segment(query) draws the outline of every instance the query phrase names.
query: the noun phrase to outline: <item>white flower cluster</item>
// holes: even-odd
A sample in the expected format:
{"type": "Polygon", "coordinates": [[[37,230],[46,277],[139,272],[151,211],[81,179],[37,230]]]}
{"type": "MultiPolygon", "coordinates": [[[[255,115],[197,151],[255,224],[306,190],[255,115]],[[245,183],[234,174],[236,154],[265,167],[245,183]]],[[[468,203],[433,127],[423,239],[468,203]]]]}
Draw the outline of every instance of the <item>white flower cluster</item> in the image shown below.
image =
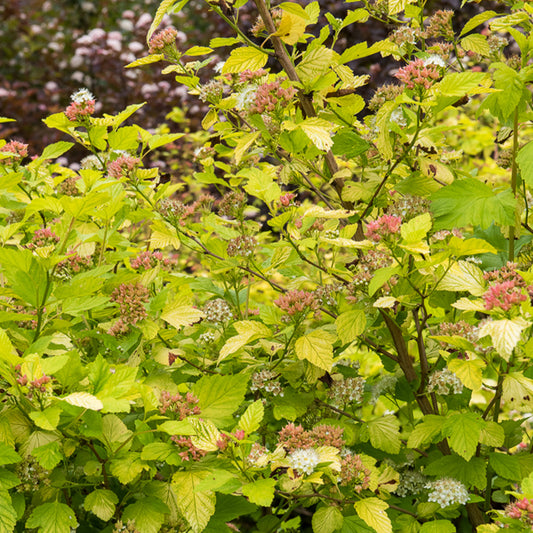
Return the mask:
{"type": "Polygon", "coordinates": [[[86,88],[82,88],[76,92],[71,95],[71,100],[76,103],[85,103],[92,100],[95,100],[95,98],[91,92],[87,89],[86,88]]]}
{"type": "Polygon", "coordinates": [[[452,478],[441,478],[441,479],[427,484],[426,487],[432,489],[428,497],[428,501],[438,503],[442,509],[456,503],[465,504],[469,501],[469,494],[464,484],[459,481],[452,478]]]}
{"type": "Polygon", "coordinates": [[[198,340],[203,343],[208,344],[214,342],[216,338],[214,332],[210,331],[203,332],[205,333],[200,334],[198,340]]]}
{"type": "Polygon", "coordinates": [[[214,324],[218,324],[226,322],[232,319],[233,315],[229,306],[223,299],[219,298],[218,299],[207,301],[203,309],[206,321],[210,322],[214,324]]]}
{"type": "Polygon", "coordinates": [[[395,492],[398,496],[403,497],[411,494],[415,495],[420,493],[426,486],[428,482],[427,478],[418,471],[414,470],[406,470],[400,474],[400,480],[399,485],[395,492]]]}
{"type": "Polygon", "coordinates": [[[276,379],[279,375],[277,373],[269,370],[263,370],[252,375],[252,383],[249,389],[254,392],[260,390],[273,394],[273,396],[278,396],[283,397],[284,393],[283,389],[280,382],[276,379]]]}
{"type": "Polygon", "coordinates": [[[430,65],[434,65],[440,67],[446,67],[446,63],[441,56],[440,56],[436,54],[431,54],[424,60],[424,64],[425,66],[430,65]]]}
{"type": "Polygon", "coordinates": [[[290,467],[302,474],[310,475],[314,470],[320,461],[320,457],[318,453],[315,449],[312,448],[308,449],[297,449],[288,456],[290,467]]]}
{"type": "Polygon", "coordinates": [[[359,403],[362,402],[365,384],[366,383],[365,379],[361,377],[351,378],[342,379],[333,383],[329,393],[333,406],[340,407],[348,403],[355,402],[359,403]]]}
{"type": "Polygon", "coordinates": [[[463,389],[463,385],[455,373],[451,372],[447,367],[442,370],[433,372],[429,378],[428,387],[428,392],[435,392],[440,395],[447,395],[451,393],[456,394],[460,394],[463,389]]]}

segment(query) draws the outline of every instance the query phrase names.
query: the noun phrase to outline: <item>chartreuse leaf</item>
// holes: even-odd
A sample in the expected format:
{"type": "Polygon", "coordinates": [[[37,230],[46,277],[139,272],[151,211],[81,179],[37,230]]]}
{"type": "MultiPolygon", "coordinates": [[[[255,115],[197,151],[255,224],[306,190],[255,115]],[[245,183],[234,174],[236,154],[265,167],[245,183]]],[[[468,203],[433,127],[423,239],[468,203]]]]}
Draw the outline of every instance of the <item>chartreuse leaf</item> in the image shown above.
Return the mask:
{"type": "Polygon", "coordinates": [[[424,523],[420,529],[418,533],[455,533],[456,529],[454,525],[448,520],[435,520],[424,523]]]}
{"type": "Polygon", "coordinates": [[[32,450],[31,455],[36,459],[40,466],[48,470],[51,470],[57,466],[61,461],[64,457],[62,452],[58,441],[53,441],[41,446],[37,447],[32,450]]]}
{"type": "Polygon", "coordinates": [[[207,525],[215,510],[215,496],[213,492],[208,490],[195,490],[200,482],[210,474],[206,471],[181,471],[174,474],[172,480],[172,484],[176,493],[179,511],[186,519],[194,533],[200,533],[207,525]]]}
{"type": "Polygon", "coordinates": [[[221,440],[221,435],[215,425],[211,421],[202,419],[191,418],[188,420],[195,430],[195,435],[191,437],[193,445],[202,450],[208,452],[218,450],[217,442],[221,440]]]}
{"type": "Polygon", "coordinates": [[[237,143],[234,149],[233,154],[235,160],[235,164],[239,165],[244,155],[257,139],[260,135],[260,131],[255,131],[257,132],[245,133],[238,138],[237,143]]]}
{"type": "Polygon", "coordinates": [[[467,461],[471,459],[474,455],[479,441],[481,431],[485,424],[479,415],[471,412],[453,413],[446,418],[442,426],[442,432],[443,436],[448,437],[450,447],[467,461]]]}
{"type": "Polygon", "coordinates": [[[488,321],[479,329],[479,338],[489,335],[491,337],[494,347],[499,354],[508,361],[514,349],[521,338],[522,331],[532,324],[519,317],[512,320],[506,319],[488,321]]]}
{"type": "Polygon", "coordinates": [[[359,309],[352,309],[354,310],[346,311],[338,316],[335,322],[338,337],[344,345],[354,341],[364,332],[366,325],[366,316],[364,311],[359,309]]]}
{"type": "Polygon", "coordinates": [[[533,473],[530,473],[528,477],[522,480],[521,485],[521,489],[524,496],[525,497],[530,499],[533,498],[533,473]]]}
{"type": "Polygon", "coordinates": [[[292,45],[296,44],[300,38],[304,35],[306,27],[308,23],[308,16],[302,8],[303,17],[292,12],[286,11],[284,8],[281,21],[276,32],[273,35],[279,36],[281,40],[287,44],[292,45]]]}
{"type": "Polygon", "coordinates": [[[212,375],[210,376],[204,376],[193,385],[192,392],[199,398],[199,405],[201,409],[202,418],[210,420],[219,427],[225,427],[233,422],[232,414],[239,408],[247,391],[248,380],[243,375],[212,375]]]}
{"type": "Polygon", "coordinates": [[[84,508],[94,514],[103,521],[108,521],[113,517],[116,505],[119,501],[117,495],[110,490],[102,489],[97,489],[90,493],[84,500],[84,508]]]}
{"type": "Polygon", "coordinates": [[[485,56],[490,54],[490,46],[487,40],[486,36],[479,34],[474,33],[466,36],[460,40],[461,45],[465,50],[483,55],[485,56]]]}
{"type": "Polygon", "coordinates": [[[20,462],[22,459],[18,453],[11,447],[4,443],[0,442],[0,465],[11,464],[20,462]]]}
{"type": "Polygon", "coordinates": [[[533,187],[533,141],[531,141],[518,150],[518,154],[516,158],[516,161],[520,169],[522,178],[529,187],[533,187]]]}
{"type": "Polygon", "coordinates": [[[314,79],[325,74],[330,69],[334,52],[324,46],[320,46],[320,47],[309,49],[305,52],[300,63],[296,66],[296,70],[300,79],[303,83],[310,82],[314,79]]]}
{"type": "Polygon", "coordinates": [[[138,452],[124,452],[117,455],[111,460],[110,465],[111,473],[123,484],[127,484],[135,480],[139,474],[141,474],[143,470],[149,470],[149,465],[141,459],[141,454],[138,452]]]}
{"type": "Polygon", "coordinates": [[[505,403],[509,403],[515,407],[533,405],[533,380],[529,379],[519,372],[511,372],[504,376],[502,388],[502,399],[505,403]]]}
{"type": "Polygon", "coordinates": [[[455,373],[463,384],[465,386],[473,391],[476,391],[480,389],[482,384],[482,372],[486,365],[484,361],[480,359],[453,359],[448,362],[448,368],[451,372],[455,373]]]}
{"type": "Polygon", "coordinates": [[[183,326],[188,326],[204,318],[204,314],[201,310],[196,308],[191,305],[188,296],[186,295],[179,295],[166,304],[160,318],[170,324],[177,329],[179,329],[183,326]]]}
{"type": "Polygon", "coordinates": [[[0,361],[5,361],[11,365],[15,366],[20,363],[21,359],[17,354],[15,349],[10,340],[6,332],[2,329],[0,329],[0,361]]]}
{"type": "Polygon", "coordinates": [[[34,509],[26,522],[26,528],[30,529],[34,528],[38,528],[38,533],[70,533],[72,528],[77,528],[78,524],[75,514],[68,505],[56,501],[51,503],[47,503],[40,505],[34,509]]]}
{"type": "Polygon", "coordinates": [[[274,497],[274,491],[277,480],[272,478],[268,478],[264,479],[259,479],[242,487],[242,494],[247,497],[250,502],[260,506],[266,507],[270,506],[274,497]]]}
{"type": "Polygon", "coordinates": [[[17,513],[13,507],[11,497],[7,491],[8,490],[0,489],[0,533],[10,533],[14,530],[17,520],[17,513]]]}
{"type": "Polygon", "coordinates": [[[487,446],[497,447],[502,446],[505,440],[505,432],[502,426],[496,422],[492,421],[486,421],[485,427],[482,430],[480,434],[480,443],[487,446]]]}
{"type": "Polygon", "coordinates": [[[440,435],[444,417],[437,415],[426,415],[418,425],[414,429],[409,436],[407,444],[408,448],[417,448],[423,445],[434,442],[436,440],[440,440],[440,435]]]}
{"type": "Polygon", "coordinates": [[[95,411],[101,410],[103,407],[102,401],[97,398],[93,395],[89,393],[81,391],[83,392],[75,392],[61,399],[72,405],[95,411]]]}
{"type": "Polygon", "coordinates": [[[495,194],[491,187],[473,178],[457,180],[434,193],[431,197],[432,203],[431,208],[435,216],[434,230],[477,225],[484,229],[488,227],[495,222],[500,225],[506,226],[514,224],[515,200],[510,190],[506,190],[495,194]]]}
{"type": "Polygon", "coordinates": [[[323,330],[315,330],[297,339],[295,343],[295,351],[298,358],[302,360],[307,360],[317,367],[327,371],[331,370],[333,362],[333,343],[336,337],[323,330]]]}
{"type": "Polygon", "coordinates": [[[56,406],[46,407],[43,411],[33,411],[29,413],[30,418],[34,421],[37,426],[43,429],[51,431],[56,430],[59,419],[62,409],[56,406]]]}
{"type": "Polygon", "coordinates": [[[263,404],[261,400],[257,400],[249,405],[245,412],[239,420],[238,427],[246,432],[248,435],[256,431],[259,427],[263,418],[264,414],[264,408],[263,404]]]}
{"type": "Polygon", "coordinates": [[[473,263],[466,261],[459,261],[451,266],[444,277],[439,283],[437,288],[440,290],[458,292],[467,291],[476,296],[480,296],[484,294],[486,290],[486,283],[483,277],[483,272],[473,263]]]}
{"type": "Polygon", "coordinates": [[[163,0],[160,4],[157,10],[147,35],[147,42],[149,45],[150,39],[155,31],[161,23],[163,19],[166,14],[177,1],[178,0],[163,0]]]}
{"type": "Polygon", "coordinates": [[[228,339],[220,351],[218,360],[219,362],[249,343],[260,338],[270,337],[271,331],[269,327],[258,321],[240,321],[233,324],[233,327],[237,330],[238,335],[228,339]]]}
{"type": "Polygon", "coordinates": [[[230,55],[224,64],[222,71],[223,74],[230,73],[237,73],[246,70],[256,71],[266,65],[268,58],[267,54],[253,47],[240,47],[231,51],[230,55]]]}
{"type": "Polygon", "coordinates": [[[134,519],[136,528],[142,533],[157,533],[160,529],[164,521],[165,515],[170,512],[168,506],[158,498],[151,496],[144,496],[134,503],[127,506],[122,513],[122,520],[126,522],[134,519]]]}
{"type": "Polygon", "coordinates": [[[374,447],[392,454],[398,453],[401,447],[401,443],[399,431],[400,425],[398,419],[393,415],[386,415],[367,423],[370,440],[370,442],[374,447]]]}
{"type": "Polygon", "coordinates": [[[479,25],[489,20],[497,15],[497,13],[493,11],[489,10],[478,14],[473,17],[469,19],[461,31],[460,36],[464,35],[475,28],[479,25]]]}
{"type": "Polygon", "coordinates": [[[354,507],[358,515],[366,524],[375,529],[377,533],[392,533],[392,523],[386,512],[388,505],[385,501],[375,497],[366,498],[355,503],[354,507]]]}
{"type": "Polygon", "coordinates": [[[498,476],[514,481],[520,481],[522,477],[520,463],[518,457],[502,453],[494,452],[489,454],[489,461],[490,465],[494,470],[498,476]]]}
{"type": "Polygon", "coordinates": [[[153,460],[160,461],[164,461],[170,465],[178,465],[181,463],[181,459],[179,455],[178,449],[175,445],[168,442],[152,442],[143,447],[141,454],[141,459],[147,461],[153,460]]]}
{"type": "Polygon", "coordinates": [[[313,533],[333,533],[339,529],[342,528],[344,520],[342,513],[337,507],[331,506],[327,507],[320,507],[313,515],[312,522],[313,533]]]}
{"type": "Polygon", "coordinates": [[[4,468],[0,468],[0,490],[8,490],[19,485],[21,481],[18,476],[9,470],[4,468]]]}
{"type": "Polygon", "coordinates": [[[488,253],[497,254],[496,248],[484,240],[475,238],[467,239],[461,239],[455,236],[453,236],[449,239],[447,248],[451,255],[457,257],[488,253]]]}
{"type": "Polygon", "coordinates": [[[379,132],[376,140],[376,144],[380,153],[384,159],[389,160],[392,158],[393,153],[392,146],[392,142],[389,124],[391,114],[396,109],[396,105],[394,102],[388,101],[380,108],[376,116],[376,126],[379,132]]]}
{"type": "Polygon", "coordinates": [[[400,229],[402,238],[405,243],[410,244],[417,243],[425,239],[432,226],[431,214],[427,213],[424,213],[401,225],[400,229]]]}

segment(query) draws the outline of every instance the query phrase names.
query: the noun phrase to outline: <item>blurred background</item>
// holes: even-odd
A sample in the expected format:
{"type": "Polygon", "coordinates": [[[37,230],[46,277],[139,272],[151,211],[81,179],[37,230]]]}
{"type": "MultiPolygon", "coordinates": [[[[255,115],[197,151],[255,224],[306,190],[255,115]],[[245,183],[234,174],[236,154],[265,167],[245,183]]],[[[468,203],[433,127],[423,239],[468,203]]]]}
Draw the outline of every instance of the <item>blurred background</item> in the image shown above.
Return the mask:
{"type": "MultiPolygon", "coordinates": [[[[17,121],[0,125],[0,137],[18,140],[30,144],[30,154],[41,152],[45,145],[60,139],[62,134],[46,128],[41,120],[50,114],[61,111],[68,105],[72,93],[83,87],[88,88],[97,98],[97,113],[115,113],[130,104],[146,101],[146,105],[132,119],[147,130],[166,123],[170,131],[197,131],[204,112],[198,99],[189,95],[184,87],[175,83],[171,75],[162,76],[160,64],[124,70],[124,65],[147,54],[146,34],[161,0],[8,0],[0,3],[0,115],[17,121]]],[[[180,14],[166,17],[161,27],[172,25],[179,31],[179,47],[184,49],[194,45],[207,45],[214,36],[231,36],[233,30],[214,14],[210,14],[202,0],[191,0],[180,14]]],[[[374,56],[351,66],[360,74],[371,74],[371,80],[363,95],[368,98],[380,84],[393,82],[389,72],[399,65],[393,61],[374,56]]],[[[336,46],[340,49],[365,40],[371,43],[386,37],[391,28],[378,22],[370,21],[364,25],[353,25],[343,32],[343,37],[336,46]]],[[[347,10],[362,7],[362,2],[349,3],[332,0],[321,0],[321,8],[340,18],[347,10]]],[[[256,17],[254,2],[249,2],[241,10],[241,23],[246,30],[252,27],[256,17]]],[[[461,2],[454,0],[430,0],[427,4],[428,13],[438,9],[458,9],[461,2]]],[[[480,7],[475,4],[467,4],[458,17],[467,17],[480,7]]],[[[214,56],[212,67],[221,59],[214,56]]],[[[191,159],[182,157],[184,165],[191,159]]],[[[209,68],[204,75],[209,77],[209,68]]]]}

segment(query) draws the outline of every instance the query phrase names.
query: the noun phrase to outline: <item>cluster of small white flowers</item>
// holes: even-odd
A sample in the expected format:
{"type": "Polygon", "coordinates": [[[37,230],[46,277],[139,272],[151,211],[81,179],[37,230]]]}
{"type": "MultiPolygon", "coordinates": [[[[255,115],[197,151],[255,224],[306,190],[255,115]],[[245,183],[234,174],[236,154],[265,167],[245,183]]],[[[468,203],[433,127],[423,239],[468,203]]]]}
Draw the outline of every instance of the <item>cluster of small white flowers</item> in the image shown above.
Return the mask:
{"type": "Polygon", "coordinates": [[[263,390],[276,396],[283,397],[284,393],[280,382],[274,378],[278,377],[275,372],[268,370],[263,370],[252,375],[252,383],[249,389],[254,392],[259,390],[263,390]]]}
{"type": "Polygon", "coordinates": [[[474,264],[482,264],[483,260],[479,258],[474,256],[469,256],[465,258],[465,261],[467,261],[474,264]]]}
{"type": "Polygon", "coordinates": [[[215,336],[214,332],[210,331],[208,331],[201,334],[200,333],[198,340],[203,343],[207,344],[211,343],[215,341],[215,336]]]}
{"type": "Polygon", "coordinates": [[[465,504],[468,502],[469,498],[468,492],[464,484],[459,481],[452,478],[443,478],[427,484],[426,488],[432,489],[428,497],[428,501],[438,503],[443,508],[456,503],[465,504]]]}
{"type": "Polygon", "coordinates": [[[382,379],[377,382],[372,388],[371,403],[375,404],[381,395],[385,393],[394,391],[398,378],[393,375],[385,375],[382,379]]]}
{"type": "Polygon", "coordinates": [[[99,159],[94,153],[83,158],[80,162],[80,168],[83,169],[102,169],[102,163],[99,159]]]}
{"type": "Polygon", "coordinates": [[[391,113],[390,117],[390,121],[395,123],[400,126],[405,126],[407,125],[407,121],[401,109],[396,109],[391,113]]]}
{"type": "Polygon", "coordinates": [[[307,449],[297,449],[289,455],[288,459],[291,467],[296,470],[301,474],[305,474],[310,475],[314,470],[320,461],[320,457],[317,451],[312,448],[307,449]]]}
{"type": "Polygon", "coordinates": [[[359,403],[362,402],[365,384],[366,383],[365,379],[361,377],[355,378],[348,378],[337,381],[334,382],[329,393],[331,399],[334,406],[340,407],[349,402],[355,402],[359,403]]]}
{"type": "Polygon", "coordinates": [[[447,367],[442,370],[433,372],[429,378],[428,387],[428,392],[436,392],[441,395],[447,395],[451,393],[456,394],[460,394],[463,389],[463,385],[455,373],[451,372],[447,367]]]}
{"type": "Polygon", "coordinates": [[[86,88],[82,88],[76,92],[71,95],[71,100],[76,103],[85,103],[92,100],[96,100],[93,94],[87,89],[86,88]]]}
{"type": "Polygon", "coordinates": [[[418,471],[414,470],[407,470],[400,474],[400,481],[397,489],[396,490],[396,495],[403,497],[411,494],[415,495],[420,493],[426,486],[428,482],[427,478],[418,471]]]}
{"type": "Polygon", "coordinates": [[[233,318],[233,315],[229,306],[223,299],[219,298],[214,300],[208,301],[204,306],[203,310],[205,314],[205,319],[209,322],[216,324],[227,322],[233,318]]]}
{"type": "Polygon", "coordinates": [[[425,59],[424,60],[424,66],[433,65],[440,67],[446,67],[446,63],[442,58],[440,55],[434,54],[432,54],[425,59]]]}

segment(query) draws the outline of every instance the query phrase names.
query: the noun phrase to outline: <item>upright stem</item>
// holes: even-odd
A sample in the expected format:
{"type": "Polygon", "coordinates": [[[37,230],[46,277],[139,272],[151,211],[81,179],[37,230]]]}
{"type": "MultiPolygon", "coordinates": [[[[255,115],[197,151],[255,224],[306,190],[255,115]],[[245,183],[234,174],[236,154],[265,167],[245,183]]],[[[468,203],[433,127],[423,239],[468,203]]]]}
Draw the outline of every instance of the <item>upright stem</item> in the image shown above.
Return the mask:
{"type": "MultiPolygon", "coordinates": [[[[277,36],[272,34],[276,33],[276,28],[271,17],[269,10],[264,0],[253,0],[268,31],[277,57],[289,79],[295,82],[301,83],[295,67],[281,39],[277,36]]],[[[307,117],[316,117],[316,112],[311,98],[302,92],[302,90],[298,90],[298,97],[304,113],[307,117]]],[[[330,149],[325,156],[325,161],[332,178],[338,170],[338,166],[333,154],[330,149]]],[[[333,180],[332,184],[340,198],[344,184],[344,179],[337,178],[333,180]]],[[[348,204],[343,203],[343,207],[348,208],[348,204]]]]}
{"type": "MultiPolygon", "coordinates": [[[[512,150],[513,154],[512,160],[511,181],[511,187],[514,198],[516,199],[517,181],[517,167],[516,158],[518,150],[518,105],[514,113],[513,136],[513,146],[512,150]]],[[[509,228],[509,261],[514,262],[515,252],[515,221],[509,228]]],[[[516,217],[516,208],[515,210],[515,219],[516,217]]]]}

